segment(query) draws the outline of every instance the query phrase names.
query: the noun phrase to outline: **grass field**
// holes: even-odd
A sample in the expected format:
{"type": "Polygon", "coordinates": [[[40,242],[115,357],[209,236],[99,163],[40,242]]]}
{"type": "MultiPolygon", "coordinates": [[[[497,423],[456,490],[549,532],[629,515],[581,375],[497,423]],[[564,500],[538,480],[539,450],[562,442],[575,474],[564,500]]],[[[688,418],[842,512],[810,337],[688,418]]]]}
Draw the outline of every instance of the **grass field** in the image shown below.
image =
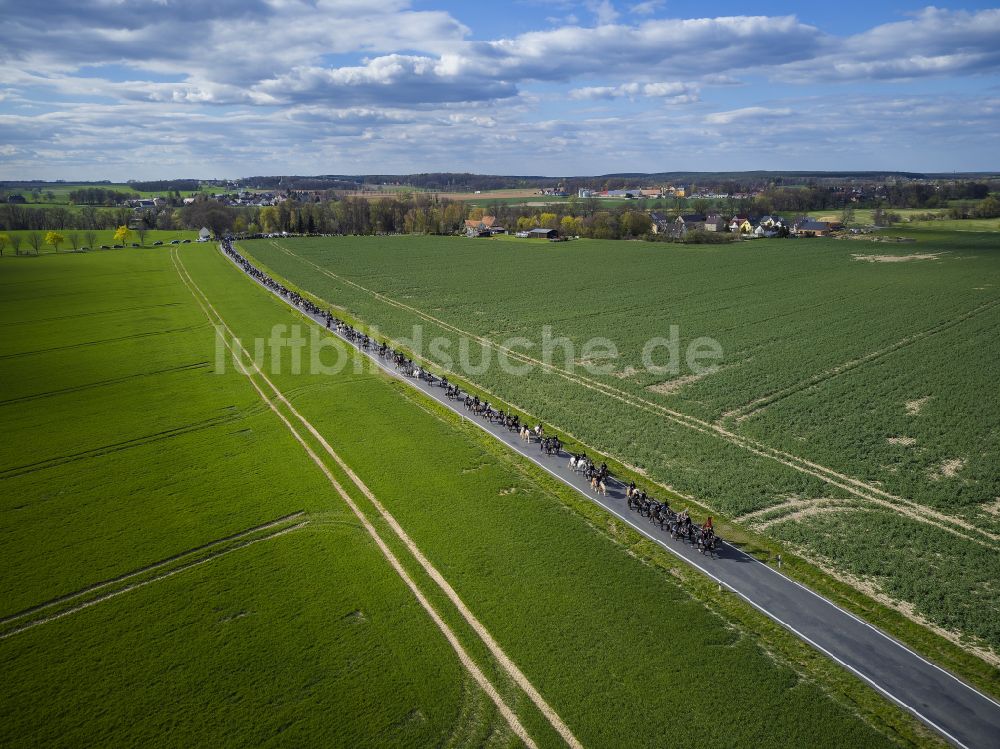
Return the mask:
{"type": "MultiPolygon", "coordinates": [[[[923,228],[934,231],[971,232],[1000,232],[1000,217],[991,219],[965,219],[961,220],[945,219],[930,221],[914,221],[910,226],[923,228]]],[[[900,224],[900,228],[906,228],[908,224],[900,224]]]]}
{"type": "MultiPolygon", "coordinates": [[[[920,228],[941,231],[1000,232],[1000,219],[970,219],[958,220],[943,218],[927,221],[913,220],[918,216],[930,214],[947,215],[947,209],[906,209],[886,208],[885,212],[899,215],[903,221],[888,228],[886,232],[891,234],[909,228],[920,228]]],[[[870,226],[874,224],[873,209],[855,209],[853,224],[870,226]]],[[[807,215],[819,219],[840,221],[842,214],[838,211],[811,211],[807,215]]]]}
{"type": "Polygon", "coordinates": [[[530,354],[518,344],[517,361],[537,359],[543,325],[574,342],[577,354],[590,336],[606,336],[619,348],[610,374],[588,374],[556,348],[553,364],[517,377],[495,367],[467,377],[485,389],[731,518],[785,543],[835,574],[951,636],[975,638],[987,659],[1000,647],[1000,594],[990,582],[999,577],[997,500],[1000,495],[1000,403],[996,396],[1000,316],[1000,255],[993,235],[910,230],[914,244],[895,245],[827,240],[761,241],[730,247],[662,247],[649,244],[582,241],[564,245],[406,237],[245,243],[246,250],[275,272],[398,339],[412,340],[414,322],[423,325],[425,342],[438,335],[450,340],[453,355],[462,336],[472,341],[470,362],[477,363],[514,335],[536,342],[530,354]],[[683,346],[701,335],[716,338],[725,353],[718,372],[705,376],[655,374],[641,366],[643,342],[666,333],[677,324],[683,346]],[[868,519],[877,520],[886,540],[878,545],[856,532],[868,519]],[[926,567],[905,562],[924,558],[926,567]]]}
{"type": "Polygon", "coordinates": [[[557,731],[374,504],[332,456],[340,454],[545,700],[585,746],[662,745],[874,746],[935,741],[906,716],[784,632],[643,542],[479,433],[385,376],[348,370],[335,376],[292,373],[288,357],[278,371],[248,378],[216,354],[214,323],[226,323],[245,345],[301,318],[248,282],[212,246],[187,246],[177,250],[53,255],[0,260],[0,373],[6,386],[1,406],[8,439],[0,449],[0,552],[5,560],[0,613],[0,659],[5,673],[0,704],[0,745],[246,744],[504,746],[518,744],[516,735],[386,557],[383,543],[538,746],[559,745],[557,731]],[[297,414],[316,428],[303,443],[323,458],[311,459],[288,428],[297,414]],[[268,405],[254,389],[270,383],[289,400],[268,405]],[[355,516],[316,463],[340,483],[361,514],[355,516]],[[677,715],[698,729],[678,736],[677,715]]]}

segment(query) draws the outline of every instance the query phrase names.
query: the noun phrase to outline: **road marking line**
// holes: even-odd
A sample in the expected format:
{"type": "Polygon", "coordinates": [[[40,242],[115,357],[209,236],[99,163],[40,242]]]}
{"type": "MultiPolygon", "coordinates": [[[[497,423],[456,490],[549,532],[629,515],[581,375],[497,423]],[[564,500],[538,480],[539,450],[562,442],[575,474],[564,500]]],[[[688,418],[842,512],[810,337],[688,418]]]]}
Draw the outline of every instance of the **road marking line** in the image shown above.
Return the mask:
{"type": "MultiPolygon", "coordinates": [[[[462,664],[477,683],[495,704],[515,735],[531,749],[538,748],[513,711],[465,650],[451,628],[446,624],[365,515],[347,493],[329,469],[285,416],[278,409],[253,378],[252,372],[243,365],[241,357],[245,356],[253,363],[252,357],[246,350],[188,273],[177,253],[173,249],[172,258],[179,275],[211,322],[212,316],[207,309],[211,309],[220,323],[230,334],[239,347],[240,353],[224,340],[242,374],[245,375],[260,397],[285,425],[349,507],[378,546],[383,555],[410,590],[452,647],[462,664]],[[204,298],[204,305],[198,296],[204,298]]],[[[254,363],[252,369],[270,383],[254,363]]],[[[271,384],[279,398],[284,399],[277,389],[271,384]]]]}

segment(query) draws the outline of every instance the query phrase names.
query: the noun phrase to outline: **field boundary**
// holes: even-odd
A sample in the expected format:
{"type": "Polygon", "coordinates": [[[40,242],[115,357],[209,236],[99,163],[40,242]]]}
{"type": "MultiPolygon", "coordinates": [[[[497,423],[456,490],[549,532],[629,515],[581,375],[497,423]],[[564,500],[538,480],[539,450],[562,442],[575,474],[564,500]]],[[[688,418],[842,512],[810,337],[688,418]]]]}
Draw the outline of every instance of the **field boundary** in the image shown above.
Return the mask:
{"type": "Polygon", "coordinates": [[[814,375],[760,397],[744,405],[726,412],[716,423],[722,425],[727,419],[735,419],[735,423],[740,423],[780,401],[797,393],[807,390],[871,362],[882,358],[961,324],[1000,305],[1000,300],[993,299],[955,317],[905,337],[887,346],[814,375]]]}

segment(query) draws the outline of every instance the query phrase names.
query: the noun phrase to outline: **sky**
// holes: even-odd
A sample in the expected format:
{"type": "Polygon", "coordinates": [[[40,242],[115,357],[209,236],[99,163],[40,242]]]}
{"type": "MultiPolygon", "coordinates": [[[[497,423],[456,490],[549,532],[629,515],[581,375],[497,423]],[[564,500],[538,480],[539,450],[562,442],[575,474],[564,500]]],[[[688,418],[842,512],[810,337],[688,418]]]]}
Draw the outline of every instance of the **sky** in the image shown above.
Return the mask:
{"type": "Polygon", "coordinates": [[[281,174],[400,174],[435,171],[562,176],[623,172],[781,170],[1000,171],[1000,8],[974,2],[923,4],[890,0],[821,3],[652,0],[465,0],[0,0],[0,179],[109,180],[232,177],[281,174]]]}

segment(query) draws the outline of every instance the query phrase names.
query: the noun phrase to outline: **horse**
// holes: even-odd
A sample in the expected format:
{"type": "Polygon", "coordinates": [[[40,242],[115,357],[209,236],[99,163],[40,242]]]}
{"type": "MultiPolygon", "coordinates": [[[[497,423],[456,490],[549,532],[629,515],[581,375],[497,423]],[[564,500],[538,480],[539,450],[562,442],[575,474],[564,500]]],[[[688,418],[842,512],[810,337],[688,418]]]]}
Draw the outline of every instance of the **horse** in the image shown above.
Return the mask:
{"type": "Polygon", "coordinates": [[[712,527],[702,528],[698,536],[697,545],[703,555],[708,554],[713,556],[717,546],[717,538],[712,527]]]}

